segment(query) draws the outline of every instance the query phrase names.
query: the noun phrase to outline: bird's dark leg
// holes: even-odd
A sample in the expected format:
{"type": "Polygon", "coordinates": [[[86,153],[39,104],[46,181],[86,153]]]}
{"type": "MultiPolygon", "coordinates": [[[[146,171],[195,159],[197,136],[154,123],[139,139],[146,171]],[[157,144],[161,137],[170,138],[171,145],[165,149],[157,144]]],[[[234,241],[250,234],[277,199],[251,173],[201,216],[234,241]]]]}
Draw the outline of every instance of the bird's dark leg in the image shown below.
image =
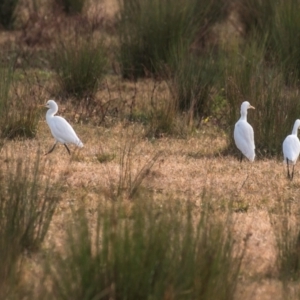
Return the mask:
{"type": "Polygon", "coordinates": [[[290,178],[289,165],[289,163],[288,158],[286,159],[287,165],[287,173],[289,180],[290,178]]]}
{"type": "Polygon", "coordinates": [[[294,173],[294,166],[296,165],[293,164],[292,174],[291,177],[291,181],[293,179],[294,173]]]}
{"type": "Polygon", "coordinates": [[[57,142],[52,146],[52,147],[45,155],[49,154],[50,153],[55,149],[57,142]]]}
{"type": "Polygon", "coordinates": [[[65,143],[64,145],[67,150],[69,154],[70,156],[71,154],[71,153],[69,149],[65,143]]]}
{"type": "Polygon", "coordinates": [[[240,158],[240,162],[242,162],[243,156],[243,154],[241,152],[240,158]]]}

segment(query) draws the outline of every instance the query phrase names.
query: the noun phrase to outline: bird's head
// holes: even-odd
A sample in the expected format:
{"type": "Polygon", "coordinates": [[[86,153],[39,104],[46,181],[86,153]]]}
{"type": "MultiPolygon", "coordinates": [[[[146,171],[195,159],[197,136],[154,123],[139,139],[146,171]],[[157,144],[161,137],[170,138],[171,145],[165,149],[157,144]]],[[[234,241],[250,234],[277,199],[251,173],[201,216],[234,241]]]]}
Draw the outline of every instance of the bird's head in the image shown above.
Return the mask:
{"type": "Polygon", "coordinates": [[[244,101],[241,106],[241,112],[243,112],[244,110],[244,112],[248,110],[249,109],[255,109],[255,107],[251,106],[249,102],[248,101],[244,101]]]}
{"type": "Polygon", "coordinates": [[[295,122],[295,125],[299,131],[300,125],[300,121],[298,118],[295,122]]]}
{"type": "Polygon", "coordinates": [[[48,100],[46,104],[45,103],[45,107],[51,109],[52,108],[56,108],[57,106],[56,102],[53,100],[48,100]]]}

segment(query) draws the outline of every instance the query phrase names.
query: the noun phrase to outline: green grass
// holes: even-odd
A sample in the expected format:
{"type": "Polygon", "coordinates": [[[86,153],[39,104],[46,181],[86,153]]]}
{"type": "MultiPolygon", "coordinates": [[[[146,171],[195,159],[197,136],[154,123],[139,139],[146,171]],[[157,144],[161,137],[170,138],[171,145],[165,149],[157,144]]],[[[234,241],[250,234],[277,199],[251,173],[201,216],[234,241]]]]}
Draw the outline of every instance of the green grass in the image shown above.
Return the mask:
{"type": "Polygon", "coordinates": [[[50,185],[50,175],[45,183],[42,179],[42,171],[44,167],[40,162],[40,156],[38,152],[33,161],[19,159],[15,161],[11,155],[7,157],[5,167],[1,169],[0,176],[0,254],[1,258],[0,277],[0,297],[3,299],[11,299],[6,297],[17,292],[17,288],[20,283],[22,274],[22,257],[24,253],[32,253],[38,251],[45,238],[47,232],[54,212],[59,200],[58,194],[56,193],[57,187],[53,181],[50,185]]]}
{"type": "Polygon", "coordinates": [[[0,65],[0,114],[1,118],[0,123],[0,132],[1,138],[13,139],[18,138],[34,138],[36,135],[40,116],[38,106],[40,102],[40,97],[43,96],[44,92],[39,85],[35,77],[25,73],[20,76],[24,79],[17,78],[21,75],[16,73],[12,63],[0,65]]]}
{"type": "Polygon", "coordinates": [[[294,76],[294,83],[290,82],[290,87],[287,88],[284,74],[279,66],[276,67],[269,64],[265,61],[265,54],[267,50],[265,43],[252,42],[252,44],[248,43],[229,54],[226,60],[225,73],[225,95],[228,102],[228,108],[229,112],[226,116],[229,126],[229,137],[231,145],[235,148],[232,136],[234,125],[240,117],[240,106],[243,101],[249,101],[257,110],[248,112],[248,121],[253,126],[256,148],[259,156],[266,156],[281,155],[282,151],[282,143],[286,135],[290,134],[295,120],[299,117],[300,109],[298,98],[298,87],[294,76]]]}
{"type": "Polygon", "coordinates": [[[26,79],[18,81],[14,67],[14,59],[10,62],[0,64],[0,114],[1,118],[0,123],[1,138],[5,138],[12,139],[21,137],[22,138],[32,138],[36,135],[40,113],[36,103],[40,102],[39,98],[43,93],[39,88],[33,76],[32,77],[25,74],[26,79]]]}
{"type": "Polygon", "coordinates": [[[96,155],[96,157],[99,162],[99,163],[103,164],[104,163],[110,162],[114,160],[116,156],[114,153],[100,153],[96,155]]]}
{"type": "Polygon", "coordinates": [[[271,46],[273,46],[275,51],[274,55],[279,57],[277,59],[281,62],[285,77],[287,81],[294,78],[300,79],[300,42],[297,36],[300,29],[300,21],[298,17],[300,12],[300,5],[299,1],[293,0],[287,1],[280,1],[278,6],[276,6],[276,14],[275,14],[273,26],[271,46]]]}
{"type": "Polygon", "coordinates": [[[258,0],[239,0],[235,2],[236,8],[238,13],[240,17],[241,22],[244,27],[244,33],[247,39],[250,39],[254,37],[258,37],[259,39],[264,38],[266,34],[270,33],[269,29],[270,30],[273,25],[274,19],[276,12],[276,7],[280,2],[282,0],[268,0],[264,1],[258,0]]]}
{"type": "Polygon", "coordinates": [[[276,239],[276,250],[277,254],[276,259],[276,266],[278,270],[277,276],[282,283],[284,296],[287,299],[300,299],[300,291],[298,285],[300,277],[300,241],[299,204],[289,199],[278,199],[274,208],[269,209],[270,220],[272,225],[274,234],[276,239]]]}
{"type": "Polygon", "coordinates": [[[73,214],[73,220],[67,228],[67,238],[65,244],[65,254],[57,253],[49,263],[48,279],[51,283],[48,292],[48,298],[63,299],[111,299],[232,299],[236,289],[237,277],[239,273],[243,250],[239,248],[233,259],[233,248],[234,242],[230,233],[230,217],[222,221],[214,218],[212,213],[205,204],[200,212],[194,209],[192,203],[182,203],[170,200],[158,205],[148,198],[133,203],[130,207],[125,202],[103,203],[92,217],[97,225],[92,228],[86,210],[82,209],[73,214]]]}
{"type": "Polygon", "coordinates": [[[226,9],[223,1],[218,0],[210,1],[205,1],[193,0],[183,1],[165,0],[161,1],[157,0],[133,0],[125,1],[119,0],[120,10],[118,28],[120,48],[119,49],[119,59],[121,67],[121,73],[124,78],[134,78],[146,76],[153,73],[159,74],[162,66],[167,63],[171,51],[181,45],[188,49],[196,39],[196,35],[199,40],[205,40],[212,25],[224,17],[226,9]]]}
{"type": "Polygon", "coordinates": [[[289,281],[294,281],[299,280],[300,276],[300,255],[299,251],[300,243],[300,225],[298,220],[294,213],[296,205],[296,214],[300,213],[299,212],[299,207],[295,204],[290,201],[284,201],[278,200],[276,209],[275,213],[270,213],[271,223],[273,226],[274,233],[276,238],[277,254],[277,261],[279,272],[279,277],[286,283],[289,281]]]}
{"type": "Polygon", "coordinates": [[[212,89],[220,83],[223,75],[220,62],[219,61],[219,53],[214,53],[213,48],[211,53],[202,53],[201,55],[193,53],[189,53],[184,50],[175,51],[170,53],[169,63],[171,67],[169,72],[170,78],[169,80],[170,88],[176,104],[177,111],[182,112],[188,112],[196,119],[203,118],[211,115],[214,105],[214,101],[212,97],[212,89]]]}
{"type": "Polygon", "coordinates": [[[55,0],[56,4],[60,7],[61,7],[64,12],[69,15],[72,14],[78,14],[82,13],[84,6],[87,1],[85,0],[55,0]]]}
{"type": "Polygon", "coordinates": [[[296,0],[278,0],[274,1],[270,0],[263,1],[257,0],[243,0],[237,2],[237,9],[245,29],[245,33],[247,41],[252,41],[254,38],[257,42],[266,39],[267,45],[266,59],[274,59],[276,60],[275,64],[281,66],[284,73],[286,81],[295,77],[298,79],[300,78],[299,65],[300,67],[299,50],[299,41],[297,37],[300,27],[300,22],[298,17],[300,10],[300,3],[296,0]]]}
{"type": "Polygon", "coordinates": [[[2,0],[0,4],[0,23],[4,28],[5,29],[12,29],[13,27],[14,22],[15,18],[15,9],[19,2],[19,0],[2,0]]]}
{"type": "Polygon", "coordinates": [[[91,36],[87,37],[81,37],[76,35],[73,40],[66,40],[68,41],[61,40],[57,42],[54,55],[51,61],[51,64],[57,75],[57,81],[60,88],[60,92],[62,95],[74,97],[78,99],[93,97],[98,89],[98,85],[106,71],[107,59],[104,45],[101,40],[95,39],[91,36]]]}

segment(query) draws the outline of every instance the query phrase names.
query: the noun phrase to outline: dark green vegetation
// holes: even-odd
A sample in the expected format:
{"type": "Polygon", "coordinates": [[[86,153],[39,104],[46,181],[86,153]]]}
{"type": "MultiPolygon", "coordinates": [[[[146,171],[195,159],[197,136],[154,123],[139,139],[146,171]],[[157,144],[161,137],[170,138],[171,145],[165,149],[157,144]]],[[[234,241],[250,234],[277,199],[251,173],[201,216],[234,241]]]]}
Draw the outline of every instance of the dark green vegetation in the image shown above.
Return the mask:
{"type": "Polygon", "coordinates": [[[158,74],[162,67],[162,65],[168,63],[173,52],[177,52],[181,48],[182,55],[186,55],[189,47],[197,38],[203,41],[207,38],[208,32],[215,23],[221,20],[225,17],[225,2],[220,0],[206,1],[193,0],[185,1],[172,1],[174,0],[154,1],[148,0],[144,1],[136,0],[130,1],[120,1],[119,25],[118,30],[120,41],[120,52],[119,57],[121,65],[123,78],[135,78],[140,76],[144,76],[149,72],[158,74]]]}
{"type": "Polygon", "coordinates": [[[59,7],[67,14],[80,14],[83,10],[86,0],[54,0],[59,7]]]}
{"type": "MultiPolygon", "coordinates": [[[[84,11],[88,1],[50,1],[46,14],[29,14],[35,26],[44,30],[32,30],[24,20],[21,0],[3,0],[0,5],[0,22],[3,33],[14,36],[15,40],[6,39],[0,52],[0,126],[1,148],[9,138],[14,140],[36,138],[40,117],[39,104],[52,97],[62,102],[75,104],[76,110],[71,120],[110,127],[116,120],[123,122],[125,128],[130,122],[144,125],[144,136],[151,140],[169,135],[184,137],[198,129],[208,120],[228,133],[228,149],[232,151],[232,134],[234,123],[238,120],[241,101],[247,100],[257,109],[249,114],[249,122],[254,126],[258,157],[280,156],[282,142],[299,116],[300,43],[298,37],[300,29],[300,2],[295,0],[204,0],[118,0],[119,7],[111,23],[103,21],[105,15],[92,16],[84,11]],[[149,91],[138,98],[137,82],[151,80],[149,91]],[[111,76],[118,77],[121,83],[117,87],[109,82],[111,76]],[[30,30],[35,47],[21,37],[28,36],[30,30]],[[17,24],[20,32],[13,31],[17,24]]],[[[154,154],[133,176],[134,146],[132,136],[120,151],[118,164],[120,171],[118,180],[108,193],[99,194],[100,206],[93,210],[84,206],[82,199],[74,198],[81,204],[72,209],[72,216],[64,229],[63,252],[53,241],[53,247],[42,247],[60,198],[61,186],[45,171],[38,154],[34,161],[8,157],[0,172],[0,299],[21,299],[25,292],[34,299],[232,299],[236,293],[247,239],[237,242],[233,237],[233,214],[244,213],[247,209],[232,210],[231,206],[214,209],[207,204],[214,200],[204,195],[199,196],[200,206],[167,198],[162,204],[141,188],[143,181],[159,158],[160,153],[154,154]],[[42,269],[40,286],[36,288],[23,284],[25,269],[25,257],[41,253],[38,267],[42,269]]],[[[299,281],[299,223],[291,221],[292,211],[289,205],[283,204],[271,216],[277,243],[278,278],[288,287],[292,280],[299,281]]],[[[103,165],[115,159],[117,155],[103,152],[95,158],[103,165]]],[[[33,8],[41,2],[32,0],[33,8]]],[[[228,199],[218,199],[226,204],[228,199]]]]}
{"type": "Polygon", "coordinates": [[[19,0],[2,0],[0,4],[0,24],[6,29],[11,29],[14,21],[15,20],[15,16],[14,13],[19,0]]]}
{"type": "Polygon", "coordinates": [[[57,41],[55,52],[51,61],[51,64],[57,75],[57,79],[62,95],[67,96],[73,96],[79,99],[90,97],[94,97],[94,96],[98,89],[98,84],[103,78],[107,61],[107,55],[105,52],[103,43],[91,35],[82,37],[77,34],[71,39],[69,39],[64,36],[57,41]]]}

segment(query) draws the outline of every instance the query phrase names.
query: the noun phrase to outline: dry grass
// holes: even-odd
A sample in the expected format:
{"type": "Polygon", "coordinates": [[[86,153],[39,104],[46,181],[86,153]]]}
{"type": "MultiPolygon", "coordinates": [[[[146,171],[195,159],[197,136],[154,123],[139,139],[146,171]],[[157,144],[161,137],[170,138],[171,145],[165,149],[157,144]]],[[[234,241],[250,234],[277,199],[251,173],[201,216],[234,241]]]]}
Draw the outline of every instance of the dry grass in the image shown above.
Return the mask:
{"type": "MultiPolygon", "coordinates": [[[[273,160],[264,160],[256,161],[252,164],[247,161],[240,163],[236,157],[230,156],[225,157],[218,154],[227,146],[227,139],[225,135],[212,125],[205,125],[196,133],[186,139],[181,139],[169,137],[151,141],[144,138],[142,126],[134,124],[126,126],[121,122],[109,128],[86,125],[74,124],[74,128],[86,146],[81,151],[71,147],[73,154],[70,158],[63,146],[58,147],[53,153],[41,159],[46,160],[49,169],[55,166],[52,172],[53,179],[62,175],[63,184],[62,191],[63,197],[52,223],[45,246],[55,242],[58,248],[62,247],[65,224],[71,220],[70,207],[78,207],[84,202],[87,206],[92,215],[98,204],[100,194],[109,195],[111,188],[117,185],[120,168],[119,163],[120,151],[127,141],[133,129],[136,133],[134,140],[135,145],[131,171],[134,175],[155,153],[161,151],[162,155],[152,168],[142,184],[143,188],[151,191],[157,201],[166,201],[165,199],[177,198],[183,201],[192,200],[196,206],[200,206],[203,194],[208,193],[211,199],[211,208],[216,211],[224,211],[227,202],[233,201],[233,208],[235,212],[235,234],[237,241],[241,242],[246,235],[250,235],[247,247],[237,299],[271,299],[282,299],[280,282],[276,280],[276,264],[275,239],[269,219],[269,211],[272,207],[276,209],[277,200],[284,201],[297,200],[300,186],[300,170],[297,165],[294,181],[290,182],[286,177],[286,171],[281,161],[273,160]],[[100,152],[114,155],[112,160],[101,164],[97,158],[100,152]]],[[[0,156],[2,163],[6,158],[5,153],[13,150],[16,157],[31,156],[39,146],[45,153],[54,141],[46,124],[44,118],[40,123],[38,135],[35,140],[6,142],[0,156]]],[[[34,257],[30,264],[35,265],[34,257]]],[[[67,115],[66,109],[63,116],[67,115]]]]}
{"type": "MultiPolygon", "coordinates": [[[[157,152],[162,153],[142,183],[141,189],[152,193],[155,201],[167,201],[173,198],[179,199],[183,202],[191,200],[200,208],[203,195],[208,194],[211,200],[211,209],[223,213],[228,203],[232,202],[235,220],[234,233],[237,243],[241,243],[246,236],[250,236],[248,242],[236,299],[267,300],[285,299],[281,283],[276,277],[278,271],[276,267],[276,241],[269,217],[270,211],[276,213],[277,201],[297,201],[300,187],[300,166],[296,164],[294,182],[287,180],[286,171],[281,159],[261,160],[251,163],[244,160],[241,164],[236,156],[221,156],[222,151],[227,148],[228,136],[212,124],[202,124],[197,131],[186,135],[182,138],[167,136],[157,139],[145,139],[146,128],[140,123],[130,123],[127,118],[133,106],[137,111],[145,111],[151,104],[153,98],[163,100],[169,97],[167,90],[163,83],[154,88],[156,83],[148,79],[136,82],[121,82],[113,76],[107,78],[107,87],[103,87],[96,97],[109,106],[111,112],[116,111],[117,118],[112,114],[104,115],[106,127],[102,126],[100,111],[97,111],[92,120],[84,119],[86,112],[77,108],[76,115],[70,101],[59,106],[59,114],[69,119],[85,146],[79,150],[71,146],[72,157],[70,157],[63,146],[59,146],[49,155],[41,158],[46,161],[45,175],[50,168],[54,179],[59,177],[63,181],[61,189],[62,198],[50,227],[44,247],[46,249],[54,243],[62,251],[66,223],[71,222],[71,208],[86,205],[91,216],[96,211],[100,195],[111,197],[112,190],[117,188],[120,171],[120,154],[130,138],[134,144],[131,171],[134,176],[157,152]],[[99,155],[110,157],[105,163],[99,162],[99,155]],[[131,134],[134,130],[135,134],[134,140],[131,134]]],[[[44,117],[40,121],[38,133],[35,139],[22,141],[7,141],[0,153],[0,161],[3,165],[9,152],[14,151],[14,159],[32,157],[40,146],[45,154],[54,142],[44,117]]],[[[37,277],[41,274],[39,263],[39,253],[26,258],[27,269],[24,282],[38,285],[37,277]]],[[[116,10],[116,1],[99,1],[99,5],[107,14],[107,19],[111,20],[116,10]]],[[[13,42],[13,35],[0,33],[0,43],[13,42]]],[[[178,127],[184,126],[177,120],[178,127]]],[[[86,14],[94,14],[91,9],[86,14]]]]}

